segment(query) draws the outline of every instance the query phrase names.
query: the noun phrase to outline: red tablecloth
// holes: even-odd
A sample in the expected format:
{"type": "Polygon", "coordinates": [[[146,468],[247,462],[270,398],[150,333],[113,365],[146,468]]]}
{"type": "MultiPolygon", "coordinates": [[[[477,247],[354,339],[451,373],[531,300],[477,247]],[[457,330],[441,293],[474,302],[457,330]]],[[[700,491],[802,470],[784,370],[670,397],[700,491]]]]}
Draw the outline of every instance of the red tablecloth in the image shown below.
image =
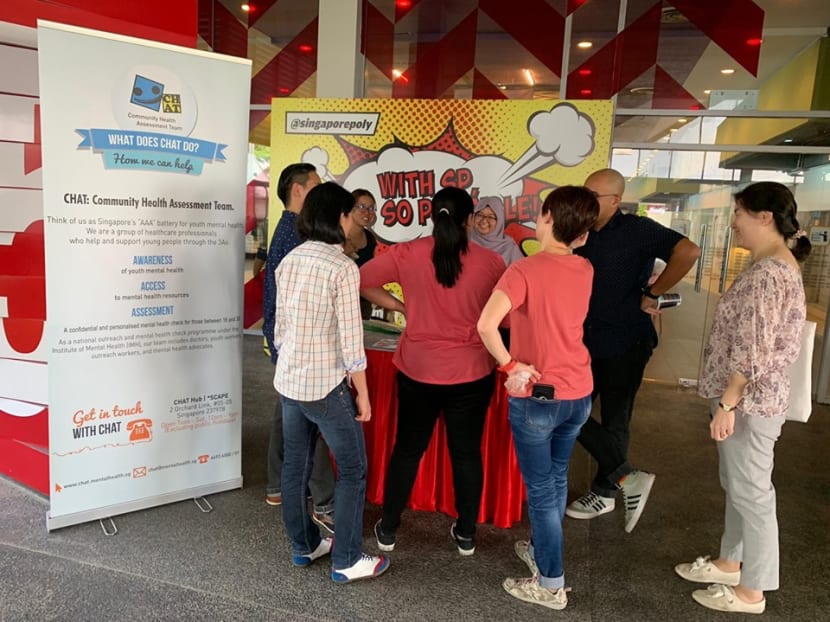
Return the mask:
{"type": "MultiPolygon", "coordinates": [[[[479,522],[492,522],[496,527],[508,528],[521,520],[525,491],[514,449],[507,414],[507,395],[503,385],[505,376],[498,374],[496,387],[487,415],[482,442],[484,482],[479,522]]],[[[364,425],[368,461],[367,498],[371,503],[382,504],[385,475],[395,441],[397,402],[396,369],[392,363],[392,352],[367,350],[368,363],[367,378],[373,414],[371,421],[364,425]]],[[[451,464],[447,447],[445,426],[441,417],[422,460],[408,507],[418,510],[437,511],[456,516],[451,464]]]]}

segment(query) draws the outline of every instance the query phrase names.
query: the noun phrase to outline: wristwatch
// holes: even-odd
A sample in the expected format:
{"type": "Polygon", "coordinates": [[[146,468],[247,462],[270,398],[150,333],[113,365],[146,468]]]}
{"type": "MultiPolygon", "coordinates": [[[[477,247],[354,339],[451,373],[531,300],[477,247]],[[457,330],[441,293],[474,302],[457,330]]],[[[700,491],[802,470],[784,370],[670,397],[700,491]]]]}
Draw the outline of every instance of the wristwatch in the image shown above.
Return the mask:
{"type": "Polygon", "coordinates": [[[658,300],[660,296],[653,293],[652,294],[651,288],[650,286],[646,286],[642,291],[643,296],[647,297],[653,300],[658,300]]]}
{"type": "Polygon", "coordinates": [[[724,401],[719,401],[718,403],[718,407],[725,412],[732,412],[736,407],[736,405],[728,405],[723,402],[724,401]]]}

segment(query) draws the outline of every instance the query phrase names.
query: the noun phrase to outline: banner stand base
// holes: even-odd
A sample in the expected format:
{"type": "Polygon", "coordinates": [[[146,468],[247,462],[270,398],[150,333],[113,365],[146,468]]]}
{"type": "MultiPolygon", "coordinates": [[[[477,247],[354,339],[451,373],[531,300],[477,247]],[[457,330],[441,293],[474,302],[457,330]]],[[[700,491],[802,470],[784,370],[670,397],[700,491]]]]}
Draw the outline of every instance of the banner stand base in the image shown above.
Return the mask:
{"type": "Polygon", "coordinates": [[[189,499],[195,499],[208,495],[235,489],[242,488],[243,478],[241,477],[168,493],[127,502],[60,516],[52,517],[50,512],[46,512],[46,526],[49,531],[96,520],[105,519],[135,511],[146,509],[189,499]]]}

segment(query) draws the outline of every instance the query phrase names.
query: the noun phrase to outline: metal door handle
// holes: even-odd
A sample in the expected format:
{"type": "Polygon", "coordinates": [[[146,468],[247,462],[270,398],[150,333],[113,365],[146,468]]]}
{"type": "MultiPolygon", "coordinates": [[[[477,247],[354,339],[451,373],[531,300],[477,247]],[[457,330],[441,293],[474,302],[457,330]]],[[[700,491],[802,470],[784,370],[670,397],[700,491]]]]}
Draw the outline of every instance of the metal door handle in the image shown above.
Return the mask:
{"type": "Polygon", "coordinates": [[[727,273],[729,261],[729,253],[731,246],[733,232],[731,226],[728,226],[726,231],[723,254],[721,264],[721,270],[718,293],[722,294],[725,288],[727,277],[727,273]]]}
{"type": "Polygon", "coordinates": [[[694,290],[699,293],[701,291],[701,287],[705,257],[707,241],[707,224],[701,224],[700,231],[700,240],[699,244],[701,251],[700,257],[698,261],[695,277],[694,290]]]}

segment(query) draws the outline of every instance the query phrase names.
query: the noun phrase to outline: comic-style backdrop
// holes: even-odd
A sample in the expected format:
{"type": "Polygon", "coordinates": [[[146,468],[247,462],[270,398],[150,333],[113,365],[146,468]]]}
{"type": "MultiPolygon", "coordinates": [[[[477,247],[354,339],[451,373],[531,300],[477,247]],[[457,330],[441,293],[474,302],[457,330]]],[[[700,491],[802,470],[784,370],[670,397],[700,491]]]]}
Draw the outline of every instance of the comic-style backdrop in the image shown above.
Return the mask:
{"type": "MultiPolygon", "coordinates": [[[[515,239],[526,255],[535,252],[535,218],[548,191],[561,185],[582,184],[590,172],[608,165],[613,111],[611,101],[557,101],[310,99],[273,99],[271,189],[273,197],[280,171],[291,162],[313,162],[324,181],[336,181],[349,190],[364,188],[375,194],[378,212],[373,230],[381,243],[387,245],[429,235],[431,228],[431,197],[441,188],[451,186],[464,188],[476,201],[482,197],[500,196],[505,206],[506,233],[515,239]]],[[[283,207],[275,200],[268,220],[272,232],[283,207]]]]}

